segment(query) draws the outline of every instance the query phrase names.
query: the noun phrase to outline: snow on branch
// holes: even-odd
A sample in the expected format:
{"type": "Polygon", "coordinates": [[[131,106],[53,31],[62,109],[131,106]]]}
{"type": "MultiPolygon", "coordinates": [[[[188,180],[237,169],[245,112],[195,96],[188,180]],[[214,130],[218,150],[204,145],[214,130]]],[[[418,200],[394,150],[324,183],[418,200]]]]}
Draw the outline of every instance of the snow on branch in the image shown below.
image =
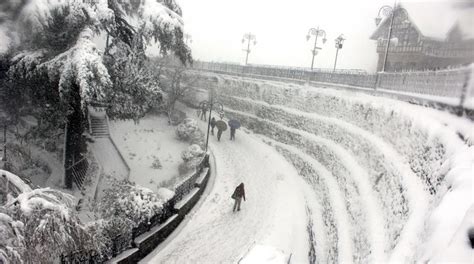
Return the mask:
{"type": "Polygon", "coordinates": [[[53,189],[47,188],[41,189],[36,189],[29,192],[25,192],[21,194],[16,198],[8,203],[6,207],[15,207],[19,209],[20,213],[28,217],[32,215],[35,211],[42,210],[58,211],[63,219],[70,219],[70,213],[72,209],[75,205],[75,201],[74,197],[68,194],[53,189]]]}
{"type": "Polygon", "coordinates": [[[8,202],[5,207],[13,218],[20,221],[24,224],[25,243],[26,249],[22,258],[28,263],[51,263],[62,254],[87,246],[90,238],[85,229],[80,223],[75,210],[75,200],[73,196],[54,189],[45,188],[43,189],[36,189],[29,192],[22,193],[16,198],[8,202]]]}
{"type": "Polygon", "coordinates": [[[30,0],[21,10],[19,17],[19,22],[25,26],[33,33],[37,32],[38,33],[44,32],[51,23],[55,15],[60,15],[65,17],[65,23],[69,25],[80,24],[84,21],[92,22],[89,26],[99,27],[100,22],[111,21],[114,16],[114,12],[107,7],[107,0],[88,1],[78,0],[30,0]]]}
{"type": "Polygon", "coordinates": [[[22,255],[25,248],[23,234],[23,223],[14,220],[8,215],[0,211],[0,237],[3,239],[0,239],[0,263],[22,263],[22,255]]]}
{"type": "Polygon", "coordinates": [[[103,63],[101,52],[96,47],[92,39],[94,34],[90,28],[85,28],[81,33],[78,40],[73,47],[49,61],[45,62],[41,66],[46,68],[50,76],[55,74],[59,75],[59,89],[63,92],[70,88],[73,83],[78,84],[80,88],[82,101],[86,101],[92,98],[100,99],[104,96],[103,89],[112,85],[110,79],[107,69],[103,63]]]}
{"type": "Polygon", "coordinates": [[[175,28],[182,28],[183,22],[181,16],[164,5],[154,0],[145,0],[138,14],[142,18],[145,31],[152,32],[156,31],[159,28],[163,28],[167,27],[171,32],[175,28]]]}

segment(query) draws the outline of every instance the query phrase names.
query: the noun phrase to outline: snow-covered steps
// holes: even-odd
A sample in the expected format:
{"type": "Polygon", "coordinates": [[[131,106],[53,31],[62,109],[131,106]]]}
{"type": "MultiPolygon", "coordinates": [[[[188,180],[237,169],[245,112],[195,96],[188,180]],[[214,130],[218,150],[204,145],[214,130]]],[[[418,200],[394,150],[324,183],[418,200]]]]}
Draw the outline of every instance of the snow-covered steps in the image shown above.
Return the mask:
{"type": "Polygon", "coordinates": [[[106,117],[102,117],[90,116],[90,125],[92,133],[94,137],[109,137],[110,133],[109,134],[109,129],[106,117]]]}

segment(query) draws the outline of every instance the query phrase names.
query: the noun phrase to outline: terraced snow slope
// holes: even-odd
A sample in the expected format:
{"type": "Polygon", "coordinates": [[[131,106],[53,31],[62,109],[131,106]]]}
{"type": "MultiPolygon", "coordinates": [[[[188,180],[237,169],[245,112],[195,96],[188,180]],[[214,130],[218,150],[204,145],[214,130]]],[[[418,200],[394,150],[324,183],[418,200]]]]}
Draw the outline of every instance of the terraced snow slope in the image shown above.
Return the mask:
{"type": "MultiPolygon", "coordinates": [[[[206,216],[206,209],[199,209],[180,235],[181,239],[167,247],[160,260],[177,260],[173,256],[178,256],[184,247],[199,237],[192,229],[211,229],[202,240],[197,261],[205,262],[209,260],[235,262],[240,253],[247,257],[243,261],[258,261],[271,259],[284,262],[290,258],[313,263],[366,263],[424,261],[471,261],[471,249],[467,242],[467,229],[473,225],[474,211],[472,204],[472,178],[474,159],[474,127],[471,121],[433,110],[397,101],[355,93],[219,75],[201,73],[197,89],[202,91],[209,87],[216,90],[218,100],[225,105],[226,118],[240,120],[245,128],[253,132],[248,135],[238,132],[237,136],[252,142],[252,146],[236,142],[212,144],[218,154],[217,167],[224,165],[226,173],[240,175],[232,171],[259,170],[257,182],[254,176],[244,179],[255,184],[265,182],[268,189],[278,193],[282,190],[273,188],[270,181],[274,165],[264,162],[245,162],[236,167],[229,166],[230,159],[255,155],[255,159],[267,154],[275,157],[277,151],[296,169],[300,182],[289,191],[304,193],[303,199],[293,199],[291,206],[307,212],[295,216],[294,223],[306,224],[305,230],[295,228],[292,232],[305,232],[291,235],[309,243],[304,249],[308,252],[275,246],[281,237],[268,238],[259,231],[266,225],[267,234],[273,229],[264,223],[269,219],[263,216],[261,224],[249,226],[260,245],[254,246],[249,237],[244,244],[251,250],[242,245],[225,259],[226,251],[214,250],[221,243],[207,244],[205,237],[218,241],[226,239],[225,233],[231,233],[231,226],[216,228],[212,217],[206,216]],[[238,143],[234,151],[221,151],[222,146],[238,143]],[[256,147],[255,135],[268,145],[256,147]]],[[[276,216],[286,214],[274,209],[275,200],[262,200],[266,211],[276,216]]],[[[222,173],[218,172],[213,193],[225,195],[229,190],[221,187],[222,173]]],[[[230,235],[228,243],[242,244],[230,235]]],[[[203,203],[211,208],[221,205],[209,204],[208,199],[203,203]]],[[[265,196],[256,191],[253,196],[265,196]]]]}
{"type": "Polygon", "coordinates": [[[397,101],[350,92],[323,89],[219,75],[201,74],[198,90],[214,87],[220,102],[224,104],[227,118],[241,119],[243,126],[260,135],[262,139],[283,155],[298,170],[299,174],[312,188],[312,195],[319,207],[315,208],[308,207],[309,214],[321,219],[322,226],[313,226],[314,230],[324,230],[314,234],[308,231],[308,237],[314,235],[313,246],[316,257],[307,260],[323,263],[330,262],[396,262],[436,260],[471,260],[456,256],[469,256],[470,247],[466,243],[467,236],[457,235],[467,231],[469,224],[462,224],[463,219],[469,217],[468,208],[472,206],[472,181],[474,150],[472,146],[474,127],[471,121],[433,110],[397,101]],[[446,253],[445,248],[450,248],[450,253],[446,253]],[[462,243],[455,239],[464,239],[462,243]]]}

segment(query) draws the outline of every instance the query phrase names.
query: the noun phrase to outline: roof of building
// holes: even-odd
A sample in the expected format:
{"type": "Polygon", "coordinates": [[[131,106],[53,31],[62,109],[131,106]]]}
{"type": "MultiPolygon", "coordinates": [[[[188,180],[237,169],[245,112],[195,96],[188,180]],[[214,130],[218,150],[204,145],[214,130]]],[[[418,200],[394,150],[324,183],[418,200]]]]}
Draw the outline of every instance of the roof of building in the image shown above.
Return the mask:
{"type": "MultiPolygon", "coordinates": [[[[474,15],[473,17],[474,7],[467,5],[460,5],[468,0],[440,0],[436,1],[430,0],[427,1],[403,1],[399,3],[400,7],[404,8],[407,12],[411,23],[418,29],[419,33],[425,37],[442,40],[446,39],[447,35],[454,27],[458,27],[464,39],[474,39],[474,15]]],[[[389,23],[389,17],[385,17],[374,32],[371,38],[374,39],[380,29],[385,23],[389,23]]]]}

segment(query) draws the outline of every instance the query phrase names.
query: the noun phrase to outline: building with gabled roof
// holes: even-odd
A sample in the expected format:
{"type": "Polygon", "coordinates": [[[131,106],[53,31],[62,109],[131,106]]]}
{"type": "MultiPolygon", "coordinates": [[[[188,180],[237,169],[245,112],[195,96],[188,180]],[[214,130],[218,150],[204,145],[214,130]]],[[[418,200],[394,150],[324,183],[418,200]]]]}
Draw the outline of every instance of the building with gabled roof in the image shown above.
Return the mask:
{"type": "Polygon", "coordinates": [[[438,1],[436,2],[403,2],[397,5],[393,14],[393,22],[391,15],[386,16],[380,23],[370,38],[377,41],[377,48],[378,58],[377,71],[382,71],[384,62],[390,26],[392,23],[392,29],[385,67],[385,71],[426,70],[430,70],[462,65],[474,62],[474,7],[459,5],[452,1],[438,1]]]}

